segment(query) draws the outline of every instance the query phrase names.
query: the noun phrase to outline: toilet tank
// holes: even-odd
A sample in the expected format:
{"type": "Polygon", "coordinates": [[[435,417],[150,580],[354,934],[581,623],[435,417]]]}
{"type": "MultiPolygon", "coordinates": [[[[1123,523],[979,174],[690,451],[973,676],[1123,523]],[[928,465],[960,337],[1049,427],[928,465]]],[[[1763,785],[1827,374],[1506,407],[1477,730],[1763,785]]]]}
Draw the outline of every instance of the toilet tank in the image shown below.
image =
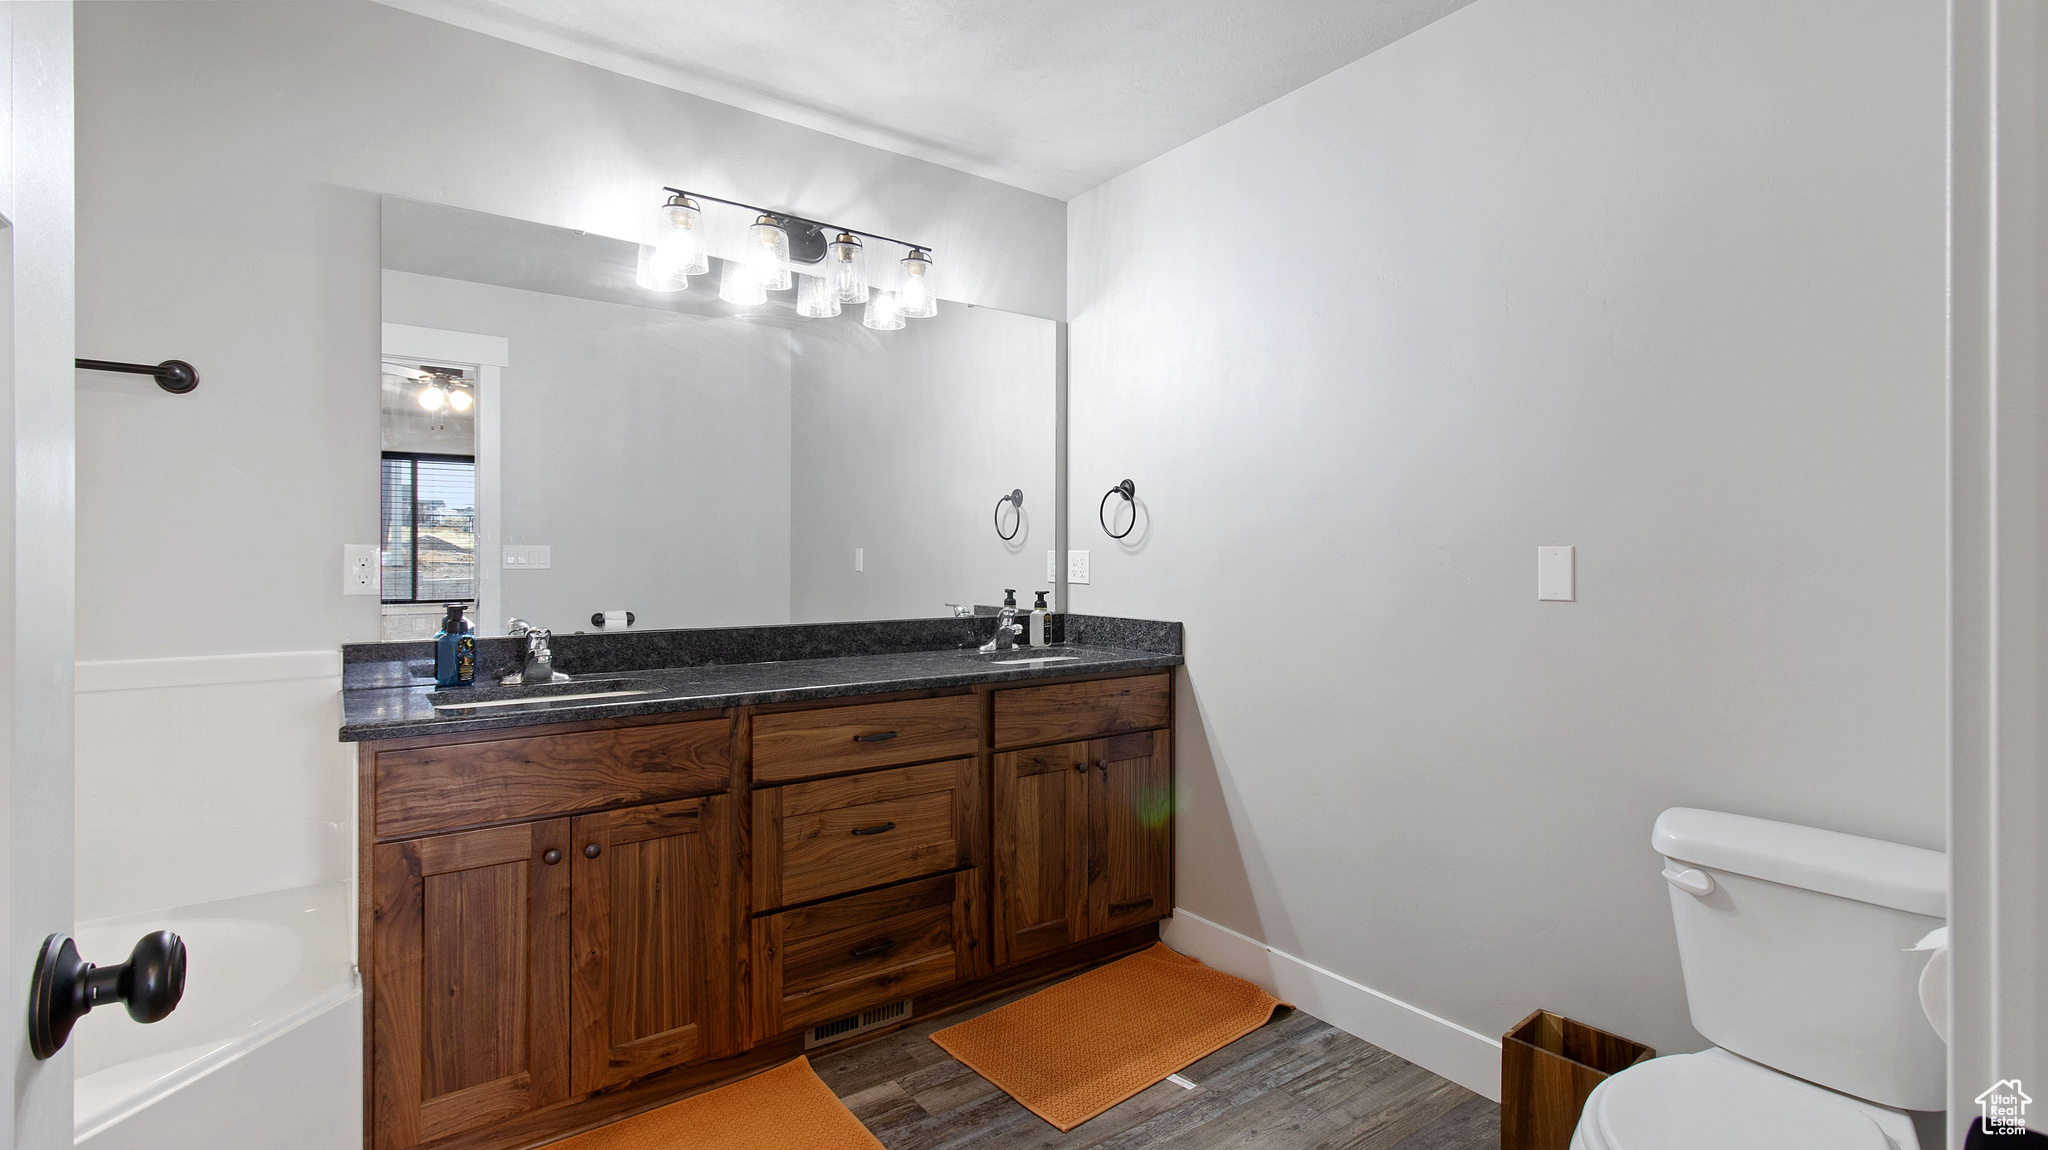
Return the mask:
{"type": "Polygon", "coordinates": [[[1716,1045],[1758,1063],[1856,1097],[1903,1109],[1939,1110],[1945,1106],[1945,1046],[1921,1009],[1916,986],[1930,953],[1910,949],[1929,932],[1945,924],[1947,867],[1943,853],[1823,830],[1706,810],[1673,807],[1657,819],[1651,844],[1663,858],[1693,1026],[1716,1045]]]}

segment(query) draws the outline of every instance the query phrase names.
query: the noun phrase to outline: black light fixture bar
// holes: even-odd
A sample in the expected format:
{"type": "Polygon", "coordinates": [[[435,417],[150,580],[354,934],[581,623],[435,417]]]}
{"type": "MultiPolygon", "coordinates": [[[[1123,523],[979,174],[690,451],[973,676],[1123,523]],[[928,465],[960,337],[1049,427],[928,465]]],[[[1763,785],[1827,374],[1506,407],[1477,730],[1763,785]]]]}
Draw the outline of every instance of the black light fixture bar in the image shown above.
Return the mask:
{"type": "Polygon", "coordinates": [[[676,195],[738,207],[762,215],[768,215],[788,221],[810,225],[824,231],[843,232],[900,246],[911,250],[932,251],[930,245],[909,242],[870,232],[798,216],[784,211],[673,187],[664,187],[663,190],[676,195]]]}
{"type": "Polygon", "coordinates": [[[153,365],[79,358],[74,361],[77,369],[132,374],[150,375],[164,391],[174,394],[185,394],[195,389],[199,382],[197,370],[184,360],[169,360],[153,365]]]}

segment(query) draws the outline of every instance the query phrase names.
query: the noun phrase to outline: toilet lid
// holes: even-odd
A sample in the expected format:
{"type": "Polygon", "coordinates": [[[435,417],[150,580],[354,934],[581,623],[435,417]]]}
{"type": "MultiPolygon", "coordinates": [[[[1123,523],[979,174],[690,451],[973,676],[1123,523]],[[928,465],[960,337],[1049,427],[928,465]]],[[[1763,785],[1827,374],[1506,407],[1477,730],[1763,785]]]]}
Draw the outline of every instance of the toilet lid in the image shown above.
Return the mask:
{"type": "Polygon", "coordinates": [[[1751,1150],[1890,1150],[1891,1142],[1868,1116],[1761,1069],[1751,1069],[1723,1058],[1685,1055],[1651,1059],[1603,1082],[1585,1107],[1606,1150],[1725,1150],[1736,1146],[1751,1150]]]}

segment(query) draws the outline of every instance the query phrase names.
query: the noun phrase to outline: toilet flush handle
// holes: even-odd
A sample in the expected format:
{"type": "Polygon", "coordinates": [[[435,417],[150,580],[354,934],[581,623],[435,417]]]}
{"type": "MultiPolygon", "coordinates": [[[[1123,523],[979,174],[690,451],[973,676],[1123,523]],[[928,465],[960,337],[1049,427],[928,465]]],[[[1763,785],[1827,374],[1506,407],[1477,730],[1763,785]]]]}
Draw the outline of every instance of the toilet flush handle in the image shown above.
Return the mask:
{"type": "Polygon", "coordinates": [[[1713,878],[1704,871],[1694,868],[1680,868],[1674,863],[1668,861],[1661,875],[1674,887],[1697,897],[1704,897],[1712,893],[1716,887],[1713,878]]]}

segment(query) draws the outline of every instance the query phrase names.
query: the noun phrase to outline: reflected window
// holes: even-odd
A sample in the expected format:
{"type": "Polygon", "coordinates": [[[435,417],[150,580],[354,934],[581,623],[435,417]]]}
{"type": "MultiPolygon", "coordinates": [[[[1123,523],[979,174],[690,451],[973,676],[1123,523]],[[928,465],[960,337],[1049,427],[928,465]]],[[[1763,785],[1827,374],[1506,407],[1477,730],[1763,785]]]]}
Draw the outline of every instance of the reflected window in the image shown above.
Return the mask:
{"type": "Polygon", "coordinates": [[[386,451],[382,459],[381,505],[383,601],[387,603],[449,602],[475,599],[476,587],[475,457],[386,451]]]}

